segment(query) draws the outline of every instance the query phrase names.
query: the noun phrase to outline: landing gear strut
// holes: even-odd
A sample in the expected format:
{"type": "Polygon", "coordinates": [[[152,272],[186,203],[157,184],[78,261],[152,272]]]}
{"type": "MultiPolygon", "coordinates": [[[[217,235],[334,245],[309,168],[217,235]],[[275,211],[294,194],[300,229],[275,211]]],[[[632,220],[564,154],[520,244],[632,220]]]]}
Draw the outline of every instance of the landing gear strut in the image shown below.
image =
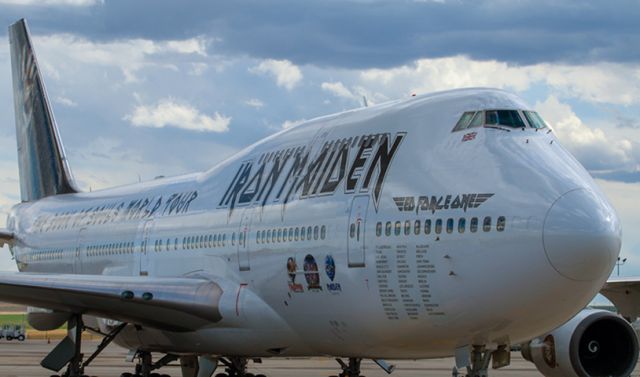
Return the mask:
{"type": "Polygon", "coordinates": [[[470,355],[470,366],[466,367],[467,374],[463,375],[459,374],[458,369],[454,367],[452,374],[453,377],[488,377],[488,372],[489,364],[493,359],[493,363],[492,365],[493,369],[497,369],[510,365],[510,353],[508,348],[505,344],[500,346],[495,350],[487,350],[484,345],[473,345],[470,355]]]}
{"type": "Polygon", "coordinates": [[[335,359],[340,365],[342,369],[342,373],[339,374],[339,377],[365,377],[360,374],[361,372],[360,367],[362,358],[349,358],[348,364],[341,359],[335,359]]]}
{"type": "Polygon", "coordinates": [[[219,362],[225,366],[225,373],[220,373],[215,376],[218,377],[265,377],[264,375],[260,374],[255,375],[251,373],[247,373],[247,369],[248,359],[240,357],[226,357],[224,358],[219,358],[219,362]]]}
{"type": "Polygon", "coordinates": [[[152,356],[150,352],[144,351],[138,351],[136,355],[138,362],[135,367],[135,372],[134,374],[126,372],[121,374],[121,377],[168,377],[167,375],[155,373],[152,373],[152,371],[159,369],[178,359],[177,356],[168,354],[163,357],[155,363],[152,362],[152,356]]]}
{"type": "Polygon", "coordinates": [[[106,335],[96,350],[87,360],[83,362],[84,355],[81,351],[82,341],[82,333],[85,329],[81,314],[75,314],[68,320],[68,326],[67,335],[41,362],[42,367],[58,372],[66,365],[67,369],[60,377],[84,377],[84,370],[113,340],[117,335],[127,324],[123,323],[106,335]]]}

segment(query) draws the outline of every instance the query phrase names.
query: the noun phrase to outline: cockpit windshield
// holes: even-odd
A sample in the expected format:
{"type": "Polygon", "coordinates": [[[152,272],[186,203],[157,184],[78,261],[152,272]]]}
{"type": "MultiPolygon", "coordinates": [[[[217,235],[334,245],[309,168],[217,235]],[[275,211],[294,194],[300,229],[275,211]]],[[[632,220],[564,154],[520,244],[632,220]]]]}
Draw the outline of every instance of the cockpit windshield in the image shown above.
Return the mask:
{"type": "Polygon", "coordinates": [[[484,126],[489,127],[524,128],[528,127],[538,129],[548,127],[542,118],[536,112],[532,111],[506,110],[497,110],[472,111],[464,112],[454,128],[453,132],[471,128],[484,126]]]}

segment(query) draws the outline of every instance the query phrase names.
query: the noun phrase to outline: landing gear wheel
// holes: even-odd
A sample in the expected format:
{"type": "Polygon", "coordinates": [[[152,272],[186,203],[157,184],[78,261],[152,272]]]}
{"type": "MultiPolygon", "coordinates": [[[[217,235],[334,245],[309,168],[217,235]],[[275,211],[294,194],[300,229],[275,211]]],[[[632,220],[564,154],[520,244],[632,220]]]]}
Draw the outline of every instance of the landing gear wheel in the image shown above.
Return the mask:
{"type": "Polygon", "coordinates": [[[123,373],[119,376],[122,377],[133,377],[135,376],[131,373],[127,372],[123,373]]]}

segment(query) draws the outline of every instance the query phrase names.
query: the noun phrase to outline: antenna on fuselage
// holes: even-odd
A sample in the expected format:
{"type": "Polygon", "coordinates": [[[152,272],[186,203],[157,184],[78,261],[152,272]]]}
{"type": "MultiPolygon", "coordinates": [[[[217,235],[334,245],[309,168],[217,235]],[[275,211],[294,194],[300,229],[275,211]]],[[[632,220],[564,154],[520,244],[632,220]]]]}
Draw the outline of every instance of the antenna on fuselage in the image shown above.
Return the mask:
{"type": "Polygon", "coordinates": [[[363,105],[364,107],[368,107],[368,101],[366,97],[366,96],[363,95],[362,99],[363,101],[363,105]]]}

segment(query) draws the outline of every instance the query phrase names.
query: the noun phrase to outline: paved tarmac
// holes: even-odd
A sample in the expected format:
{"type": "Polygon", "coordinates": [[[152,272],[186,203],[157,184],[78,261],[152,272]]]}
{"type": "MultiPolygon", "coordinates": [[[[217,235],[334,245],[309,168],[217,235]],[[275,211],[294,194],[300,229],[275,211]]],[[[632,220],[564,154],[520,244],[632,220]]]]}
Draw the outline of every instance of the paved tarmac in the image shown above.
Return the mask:
{"type": "MultiPolygon", "coordinates": [[[[0,377],[47,377],[53,374],[39,366],[40,360],[56,345],[39,340],[28,340],[24,342],[9,342],[2,340],[0,344],[0,377]]],[[[325,377],[338,374],[339,370],[335,360],[319,358],[305,359],[298,358],[294,359],[264,359],[261,364],[250,362],[248,371],[255,374],[263,374],[269,377],[325,377]]],[[[87,368],[86,373],[91,376],[104,377],[119,377],[122,372],[133,372],[133,364],[125,361],[127,351],[112,344],[87,368]]],[[[391,362],[396,365],[396,369],[392,375],[396,377],[424,377],[433,376],[450,377],[453,363],[453,359],[439,359],[424,361],[401,361],[391,362]]],[[[522,359],[519,353],[513,352],[512,357],[512,364],[506,368],[490,372],[490,376],[540,377],[540,373],[536,371],[534,365],[522,359]]],[[[363,362],[362,368],[363,374],[368,377],[384,377],[388,375],[370,360],[363,362]]],[[[162,368],[159,372],[175,377],[182,377],[178,365],[162,368]]],[[[97,341],[84,342],[85,347],[85,355],[91,353],[97,345],[97,341]]],[[[640,376],[640,368],[636,368],[633,376],[640,376]]]]}

